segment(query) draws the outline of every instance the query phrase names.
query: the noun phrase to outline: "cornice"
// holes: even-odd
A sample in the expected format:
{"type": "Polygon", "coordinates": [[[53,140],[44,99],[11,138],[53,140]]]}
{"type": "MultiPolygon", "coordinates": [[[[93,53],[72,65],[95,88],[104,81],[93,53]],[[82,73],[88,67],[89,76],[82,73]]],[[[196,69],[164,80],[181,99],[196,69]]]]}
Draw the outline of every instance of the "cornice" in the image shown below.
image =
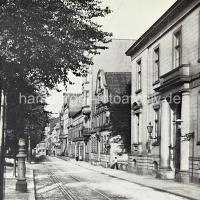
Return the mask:
{"type": "Polygon", "coordinates": [[[193,8],[200,4],[200,0],[178,0],[159,18],[138,40],[126,51],[126,55],[129,56],[130,56],[134,55],[150,42],[152,39],[154,37],[160,33],[167,25],[171,24],[174,19],[178,16],[179,16],[182,11],[190,5],[195,2],[197,2],[196,3],[193,8]]]}

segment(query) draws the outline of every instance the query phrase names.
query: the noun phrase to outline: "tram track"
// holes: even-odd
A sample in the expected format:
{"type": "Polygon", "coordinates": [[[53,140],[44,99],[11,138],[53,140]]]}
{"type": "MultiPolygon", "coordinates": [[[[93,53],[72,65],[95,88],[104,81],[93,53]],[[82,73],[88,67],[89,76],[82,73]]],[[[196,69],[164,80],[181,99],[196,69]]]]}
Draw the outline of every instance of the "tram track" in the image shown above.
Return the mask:
{"type": "MultiPolygon", "coordinates": [[[[64,181],[60,178],[50,169],[45,165],[46,168],[48,172],[48,174],[52,182],[56,185],[59,190],[63,195],[66,200],[81,200],[85,199],[85,197],[81,198],[77,193],[76,195],[76,191],[74,191],[69,187],[66,185],[70,183],[65,181],[64,181]]],[[[92,191],[96,199],[107,200],[112,200],[117,198],[115,198],[109,197],[108,195],[102,192],[95,189],[91,188],[87,186],[83,186],[88,190],[92,191]]],[[[81,182],[81,180],[79,178],[72,175],[68,175],[68,177],[77,182],[81,182]]]]}

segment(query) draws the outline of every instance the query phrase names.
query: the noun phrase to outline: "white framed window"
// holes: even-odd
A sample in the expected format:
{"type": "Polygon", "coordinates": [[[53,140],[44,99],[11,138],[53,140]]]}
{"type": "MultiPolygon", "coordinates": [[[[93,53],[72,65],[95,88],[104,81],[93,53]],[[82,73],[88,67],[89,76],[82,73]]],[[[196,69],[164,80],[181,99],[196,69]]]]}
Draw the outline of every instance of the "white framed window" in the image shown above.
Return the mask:
{"type": "Polygon", "coordinates": [[[153,110],[155,111],[154,126],[155,126],[154,137],[157,138],[160,134],[160,110],[159,109],[155,109],[157,110],[153,110]]]}
{"type": "Polygon", "coordinates": [[[136,71],[137,69],[136,76],[136,91],[140,91],[141,89],[141,83],[142,79],[141,81],[141,76],[142,70],[141,72],[142,68],[142,64],[141,59],[137,61],[136,66],[136,71]]]}
{"type": "Polygon", "coordinates": [[[157,47],[154,49],[153,60],[153,81],[154,83],[158,81],[159,80],[160,72],[160,51],[159,47],[157,47]]]}
{"type": "Polygon", "coordinates": [[[174,31],[174,40],[173,44],[174,42],[173,51],[173,58],[174,64],[173,62],[174,68],[175,68],[179,67],[181,64],[181,59],[182,43],[182,35],[180,27],[175,33],[174,31]]]}

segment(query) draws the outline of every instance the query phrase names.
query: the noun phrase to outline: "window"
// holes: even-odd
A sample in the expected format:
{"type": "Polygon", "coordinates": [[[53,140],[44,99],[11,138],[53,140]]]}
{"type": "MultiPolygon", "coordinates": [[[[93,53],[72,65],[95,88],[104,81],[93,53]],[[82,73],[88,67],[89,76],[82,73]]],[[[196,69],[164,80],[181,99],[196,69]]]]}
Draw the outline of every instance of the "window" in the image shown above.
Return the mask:
{"type": "Polygon", "coordinates": [[[136,120],[137,125],[136,123],[137,127],[137,141],[134,142],[139,143],[140,131],[140,115],[138,114],[136,114],[137,119],[136,120]]]}
{"type": "Polygon", "coordinates": [[[96,153],[97,151],[97,141],[96,137],[92,137],[92,153],[96,153]]]}
{"type": "Polygon", "coordinates": [[[200,62],[200,13],[199,11],[198,24],[198,30],[199,28],[198,32],[199,30],[198,36],[199,34],[198,39],[198,62],[200,62]]]}
{"type": "Polygon", "coordinates": [[[174,68],[179,67],[181,64],[181,50],[182,46],[181,35],[181,31],[180,29],[174,33],[174,46],[173,50],[174,58],[174,68]]]}
{"type": "Polygon", "coordinates": [[[85,104],[86,106],[89,105],[89,91],[85,91],[85,104]]]}
{"type": "Polygon", "coordinates": [[[101,143],[101,152],[103,155],[104,151],[104,138],[105,137],[101,136],[100,145],[101,143]]]}
{"type": "Polygon", "coordinates": [[[136,86],[136,90],[139,91],[141,90],[141,58],[138,62],[137,60],[137,67],[136,65],[137,70],[137,74],[136,81],[137,81],[136,86]]]}
{"type": "Polygon", "coordinates": [[[200,90],[197,96],[197,144],[200,145],[200,90]]]}
{"type": "Polygon", "coordinates": [[[155,125],[154,123],[155,127],[155,132],[154,135],[155,133],[155,138],[156,138],[160,135],[159,130],[159,117],[160,119],[159,113],[159,109],[156,109],[155,112],[155,120],[154,121],[155,125]]]}
{"type": "Polygon", "coordinates": [[[159,75],[160,71],[160,67],[159,64],[160,66],[159,62],[160,56],[159,47],[157,47],[154,49],[154,53],[153,57],[154,61],[153,66],[153,81],[154,83],[158,81],[159,79],[160,73],[159,75]]]}

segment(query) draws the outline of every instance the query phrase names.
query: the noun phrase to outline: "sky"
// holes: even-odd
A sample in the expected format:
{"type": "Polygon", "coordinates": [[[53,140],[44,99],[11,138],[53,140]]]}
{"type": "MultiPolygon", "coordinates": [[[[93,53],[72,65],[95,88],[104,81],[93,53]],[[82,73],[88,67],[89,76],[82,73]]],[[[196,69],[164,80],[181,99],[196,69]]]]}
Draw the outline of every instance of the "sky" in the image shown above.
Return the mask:
{"type": "MultiPolygon", "coordinates": [[[[138,39],[157,19],[177,0],[102,0],[102,6],[104,7],[109,6],[112,11],[113,12],[104,18],[97,18],[96,22],[103,25],[102,30],[113,33],[113,38],[124,39],[138,39]]],[[[78,78],[72,75],[70,75],[71,80],[76,84],[72,85],[69,85],[67,91],[64,88],[61,83],[58,88],[62,90],[62,92],[51,91],[50,95],[47,99],[47,103],[49,104],[46,109],[51,112],[55,113],[54,116],[58,115],[61,110],[63,102],[63,92],[72,93],[81,93],[82,85],[81,87],[82,82],[82,78],[78,78]]]]}

